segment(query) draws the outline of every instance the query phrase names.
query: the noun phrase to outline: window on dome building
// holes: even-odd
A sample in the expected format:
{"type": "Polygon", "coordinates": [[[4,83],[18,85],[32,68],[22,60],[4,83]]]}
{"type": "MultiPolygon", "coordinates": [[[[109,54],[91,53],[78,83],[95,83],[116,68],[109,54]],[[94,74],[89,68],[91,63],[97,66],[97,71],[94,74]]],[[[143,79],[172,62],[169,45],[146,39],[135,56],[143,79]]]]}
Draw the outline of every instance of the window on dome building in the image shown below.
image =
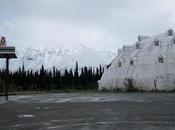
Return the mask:
{"type": "Polygon", "coordinates": [[[138,42],[135,44],[136,48],[137,49],[141,49],[142,47],[142,43],[140,42],[138,42]]]}
{"type": "Polygon", "coordinates": [[[173,36],[173,32],[175,32],[171,29],[169,29],[168,32],[168,36],[173,36]]]}
{"type": "Polygon", "coordinates": [[[159,40],[156,39],[154,42],[155,46],[159,46],[159,40]]]}
{"type": "Polygon", "coordinates": [[[139,44],[136,44],[136,49],[139,49],[139,44]]]}
{"type": "Polygon", "coordinates": [[[134,60],[132,58],[130,61],[130,65],[134,65],[134,60]]]}
{"type": "Polygon", "coordinates": [[[175,38],[171,41],[173,41],[173,44],[175,44],[175,38]]]}
{"type": "Polygon", "coordinates": [[[159,59],[159,63],[164,63],[164,59],[163,56],[159,56],[158,61],[159,59]]]}
{"type": "Polygon", "coordinates": [[[118,66],[121,67],[122,65],[121,61],[120,63],[119,61],[118,66]]]}

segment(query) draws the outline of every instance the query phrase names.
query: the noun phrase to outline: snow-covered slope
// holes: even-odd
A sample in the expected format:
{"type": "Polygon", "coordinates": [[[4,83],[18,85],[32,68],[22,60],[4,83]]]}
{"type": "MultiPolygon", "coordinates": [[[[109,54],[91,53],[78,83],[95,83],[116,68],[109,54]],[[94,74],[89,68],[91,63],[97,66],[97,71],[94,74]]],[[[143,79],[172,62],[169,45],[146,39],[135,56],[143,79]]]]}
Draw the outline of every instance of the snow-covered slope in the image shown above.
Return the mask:
{"type": "MultiPolygon", "coordinates": [[[[16,51],[18,59],[14,60],[10,60],[10,68],[11,70],[15,70],[24,63],[25,67],[25,69],[31,69],[35,70],[41,68],[41,64],[42,66],[43,64],[46,69],[50,69],[54,66],[60,69],[69,68],[74,68],[75,66],[76,61],[78,61],[79,65],[79,67],[87,66],[91,66],[95,67],[99,65],[100,64],[107,64],[113,59],[116,54],[116,53],[108,51],[98,51],[87,47],[82,44],[72,44],[74,45],[68,44],[63,44],[65,45],[53,46],[37,47],[33,47],[21,48],[23,49],[16,48],[16,51]]],[[[3,65],[1,64],[2,67],[6,67],[5,66],[4,62],[3,65]]]]}
{"type": "Polygon", "coordinates": [[[171,29],[166,32],[155,36],[145,37],[147,36],[140,36],[137,43],[131,46],[123,46],[123,48],[118,50],[118,55],[112,62],[112,63],[107,70],[107,67],[100,81],[99,82],[99,89],[121,89],[125,90],[129,88],[127,87],[132,87],[143,90],[171,90],[175,89],[175,36],[174,32],[171,29]]]}

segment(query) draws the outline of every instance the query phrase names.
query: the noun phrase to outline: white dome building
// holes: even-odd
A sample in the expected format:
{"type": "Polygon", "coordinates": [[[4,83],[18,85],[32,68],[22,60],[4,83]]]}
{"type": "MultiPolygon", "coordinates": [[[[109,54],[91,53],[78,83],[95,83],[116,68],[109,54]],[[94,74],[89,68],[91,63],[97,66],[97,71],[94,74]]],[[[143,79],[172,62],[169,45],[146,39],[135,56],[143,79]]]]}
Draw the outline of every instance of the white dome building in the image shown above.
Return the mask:
{"type": "Polygon", "coordinates": [[[123,49],[119,49],[118,51],[118,55],[105,70],[103,76],[102,74],[102,78],[98,81],[99,85],[99,90],[105,89],[108,90],[117,90],[117,89],[126,91],[129,90],[134,90],[134,89],[147,91],[156,90],[174,90],[175,88],[175,34],[174,34],[172,29],[170,29],[165,33],[164,33],[154,36],[149,37],[147,36],[138,36],[138,42],[132,46],[123,46],[123,49]]]}

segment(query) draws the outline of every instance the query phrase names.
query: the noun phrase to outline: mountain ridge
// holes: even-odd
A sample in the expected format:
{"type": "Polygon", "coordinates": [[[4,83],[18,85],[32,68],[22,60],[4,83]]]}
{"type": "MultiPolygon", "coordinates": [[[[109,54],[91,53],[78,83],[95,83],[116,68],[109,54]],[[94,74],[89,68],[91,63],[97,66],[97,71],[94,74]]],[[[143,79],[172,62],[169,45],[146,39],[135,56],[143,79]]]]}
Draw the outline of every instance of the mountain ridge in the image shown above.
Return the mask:
{"type": "MultiPolygon", "coordinates": [[[[62,45],[52,46],[48,46],[30,47],[20,48],[16,48],[16,53],[18,58],[13,60],[10,60],[10,70],[16,70],[24,64],[26,70],[30,69],[35,70],[40,69],[42,65],[47,69],[52,69],[53,67],[54,66],[59,69],[71,68],[75,68],[75,64],[77,60],[78,63],[80,68],[84,66],[89,66],[96,67],[100,65],[100,64],[105,65],[109,63],[116,55],[116,53],[111,51],[102,50],[98,50],[91,48],[87,47],[83,44],[72,44],[74,45],[68,44],[60,44],[62,45]]],[[[1,60],[1,69],[5,67],[5,63],[4,62],[3,64],[1,60]]]]}

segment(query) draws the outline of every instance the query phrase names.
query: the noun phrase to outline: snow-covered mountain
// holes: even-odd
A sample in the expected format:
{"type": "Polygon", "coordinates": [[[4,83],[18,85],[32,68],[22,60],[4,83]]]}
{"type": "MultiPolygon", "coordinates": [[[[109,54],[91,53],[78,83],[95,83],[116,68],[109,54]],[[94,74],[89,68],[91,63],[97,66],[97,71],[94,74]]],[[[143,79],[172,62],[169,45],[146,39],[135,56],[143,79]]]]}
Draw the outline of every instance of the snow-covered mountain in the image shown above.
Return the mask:
{"type": "MultiPolygon", "coordinates": [[[[75,44],[71,45],[69,44],[65,44],[63,45],[55,46],[35,47],[17,48],[16,47],[16,52],[18,59],[12,60],[10,60],[10,68],[11,70],[15,70],[24,63],[25,67],[25,69],[31,69],[35,70],[41,68],[41,64],[42,66],[43,64],[46,69],[52,69],[53,66],[60,69],[69,68],[74,68],[75,66],[76,61],[78,61],[79,67],[87,66],[91,66],[95,67],[99,65],[99,64],[103,64],[103,65],[107,64],[113,59],[116,54],[116,53],[109,51],[98,51],[91,48],[89,48],[82,44],[75,44]]],[[[0,64],[4,67],[5,67],[5,63],[0,64]]]]}

